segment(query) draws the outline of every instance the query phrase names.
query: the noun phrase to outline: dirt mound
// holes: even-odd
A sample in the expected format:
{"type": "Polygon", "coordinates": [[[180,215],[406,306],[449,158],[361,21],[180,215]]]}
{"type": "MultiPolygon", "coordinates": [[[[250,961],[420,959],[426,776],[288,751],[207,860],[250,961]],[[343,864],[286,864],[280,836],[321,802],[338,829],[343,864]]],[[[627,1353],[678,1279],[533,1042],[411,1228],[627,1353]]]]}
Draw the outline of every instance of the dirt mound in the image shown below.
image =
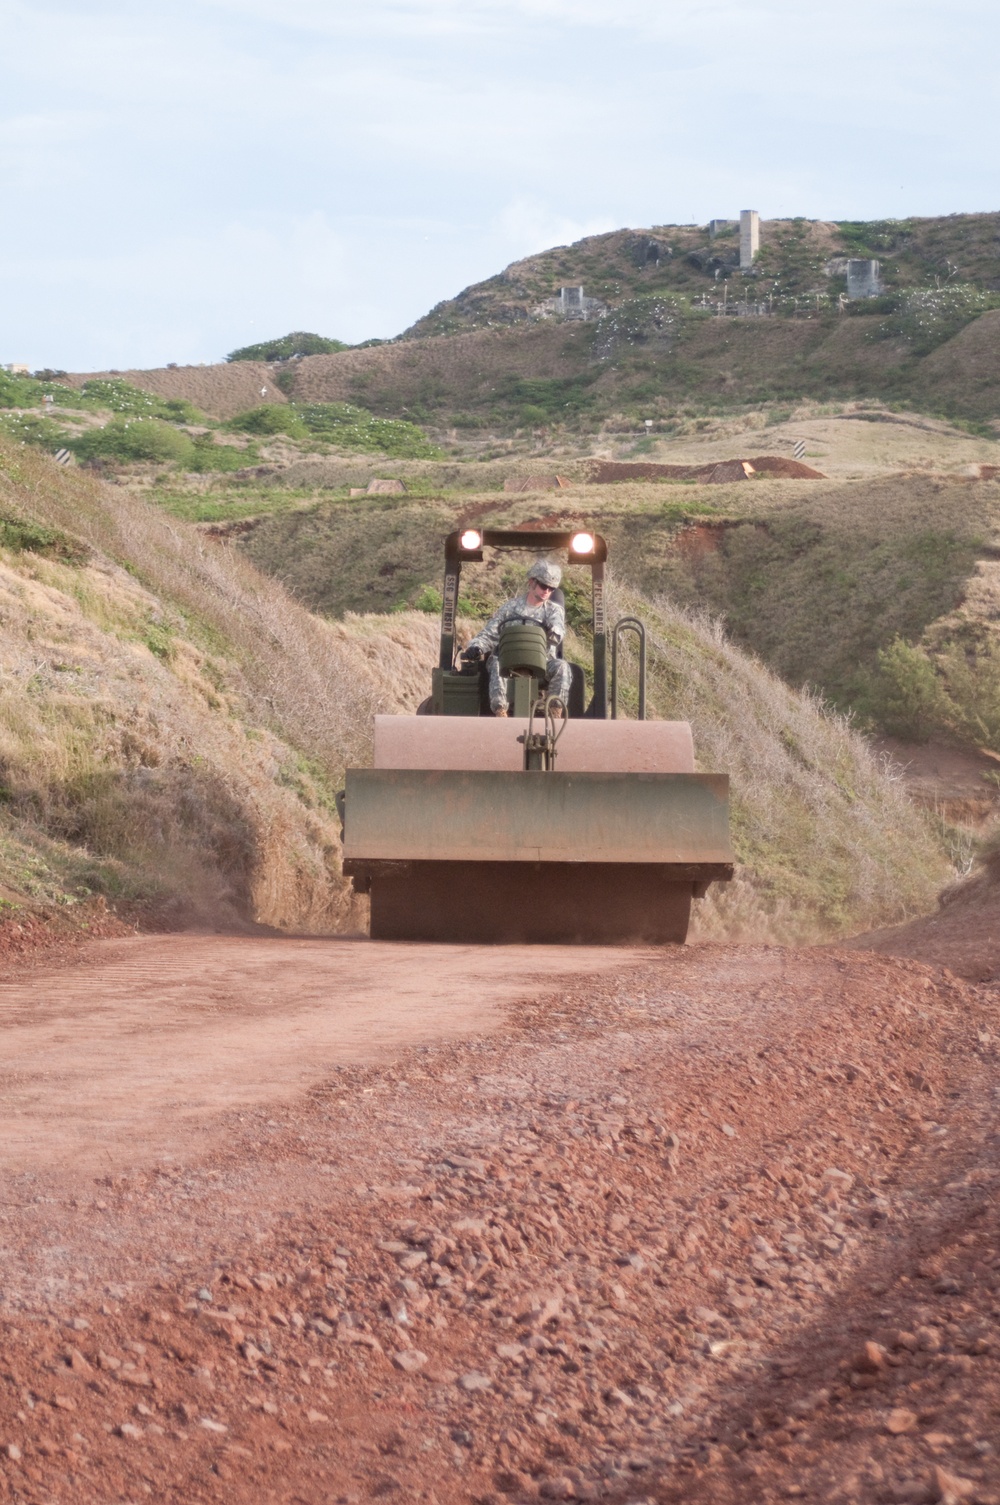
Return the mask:
{"type": "Polygon", "coordinates": [[[747,460],[733,459],[696,465],[664,464],[652,462],[620,462],[603,460],[590,462],[587,478],[591,484],[605,484],[622,481],[672,479],[696,481],[709,484],[719,484],[748,479],[756,472],[780,479],[826,479],[821,473],[798,461],[776,456],[763,456],[747,460]]]}
{"type": "Polygon", "coordinates": [[[109,371],[71,374],[63,378],[66,384],[78,389],[88,380],[118,378],[123,379],[140,390],[150,392],[165,399],[186,399],[209,416],[223,420],[263,404],[288,402],[286,396],[275,383],[273,369],[262,362],[234,362],[215,365],[170,367],[148,370],[109,371]]]}
{"type": "Polygon", "coordinates": [[[823,474],[802,462],[782,456],[760,456],[750,458],[749,463],[757,473],[783,479],[826,479],[823,474]]]}
{"type": "Polygon", "coordinates": [[[940,897],[938,912],[903,925],[880,930],[856,937],[848,943],[852,947],[943,965],[956,975],[977,982],[1000,981],[1000,856],[994,851],[979,869],[968,878],[944,890],[940,897]]]}
{"type": "Polygon", "coordinates": [[[894,770],[899,771],[911,799],[953,824],[973,828],[981,827],[998,814],[1000,759],[986,751],[961,748],[931,740],[922,744],[906,743],[894,738],[876,738],[876,749],[888,757],[894,770]]]}

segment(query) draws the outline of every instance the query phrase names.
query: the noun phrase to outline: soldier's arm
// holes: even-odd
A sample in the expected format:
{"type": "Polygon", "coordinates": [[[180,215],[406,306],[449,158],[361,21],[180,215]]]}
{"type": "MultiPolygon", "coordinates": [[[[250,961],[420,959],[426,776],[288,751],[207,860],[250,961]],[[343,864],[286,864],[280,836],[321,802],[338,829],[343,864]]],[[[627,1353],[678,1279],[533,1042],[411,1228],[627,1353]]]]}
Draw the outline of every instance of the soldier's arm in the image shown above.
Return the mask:
{"type": "Polygon", "coordinates": [[[556,602],[548,602],[546,608],[546,628],[550,646],[556,646],[562,642],[565,636],[565,612],[563,606],[556,602]]]}
{"type": "Polygon", "coordinates": [[[513,603],[508,601],[494,614],[480,631],[471,641],[468,647],[478,648],[483,655],[495,651],[499,640],[500,631],[505,622],[512,613],[513,603]]]}

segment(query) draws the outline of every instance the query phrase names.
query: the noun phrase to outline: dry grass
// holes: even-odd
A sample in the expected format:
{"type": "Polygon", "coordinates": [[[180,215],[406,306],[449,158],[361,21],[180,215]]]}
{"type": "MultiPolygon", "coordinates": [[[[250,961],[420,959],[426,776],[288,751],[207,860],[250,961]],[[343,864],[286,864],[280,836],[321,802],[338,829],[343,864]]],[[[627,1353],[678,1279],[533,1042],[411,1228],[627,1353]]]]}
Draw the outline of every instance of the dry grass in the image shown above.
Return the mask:
{"type": "MultiPolygon", "coordinates": [[[[250,918],[275,925],[328,930],[358,921],[339,872],[339,827],[331,795],[346,762],[366,761],[374,710],[400,703],[371,672],[349,629],[315,619],[237,554],[169,521],[135,497],[20,450],[0,452],[0,500],[5,512],[71,532],[93,550],[89,564],[74,565],[32,554],[3,554],[0,599],[5,621],[0,741],[9,836],[22,845],[36,826],[52,861],[63,862],[63,899],[77,899],[96,889],[176,918],[250,918]]],[[[33,890],[10,871],[7,889],[30,898],[33,890]]],[[[45,892],[58,893],[59,873],[51,871],[45,892]]]]}
{"type": "Polygon", "coordinates": [[[123,566],[156,595],[172,606],[209,647],[216,643],[230,659],[236,685],[257,718],[281,734],[291,735],[299,748],[336,777],[348,759],[363,759],[367,744],[365,727],[382,696],[344,630],[314,617],[237,552],[175,522],[122,488],[112,488],[79,473],[64,473],[44,459],[19,448],[0,482],[0,500],[24,515],[70,532],[123,566]]]}
{"type": "Polygon", "coordinates": [[[72,374],[64,378],[67,384],[79,389],[87,380],[117,377],[144,391],[149,391],[165,399],[185,398],[201,411],[222,421],[265,403],[284,403],[288,399],[275,384],[272,368],[262,362],[236,362],[213,365],[72,374]]]}
{"type": "Polygon", "coordinates": [[[615,592],[612,612],[638,614],[648,625],[652,714],[691,721],[699,768],[727,772],[731,777],[733,837],[739,865],[736,880],[728,887],[714,886],[703,906],[696,906],[696,934],[701,937],[753,937],[789,941],[816,940],[896,922],[928,909],[951,871],[939,837],[863,737],[813,696],[792,690],[765,666],[729,643],[718,623],[686,613],[668,603],[615,592]]]}

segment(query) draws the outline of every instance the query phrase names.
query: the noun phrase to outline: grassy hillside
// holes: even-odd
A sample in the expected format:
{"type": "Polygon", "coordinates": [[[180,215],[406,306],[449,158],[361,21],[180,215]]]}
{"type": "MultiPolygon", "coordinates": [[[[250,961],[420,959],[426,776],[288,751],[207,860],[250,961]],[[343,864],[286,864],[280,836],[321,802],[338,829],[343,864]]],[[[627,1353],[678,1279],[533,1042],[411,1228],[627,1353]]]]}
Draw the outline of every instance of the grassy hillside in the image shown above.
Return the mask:
{"type": "Polygon", "coordinates": [[[739,871],[731,886],[714,886],[705,902],[695,906],[695,936],[709,937],[768,935],[787,942],[848,933],[879,923],[872,916],[928,910],[942,878],[944,830],[935,833],[911,805],[901,785],[891,780],[864,738],[814,698],[792,690],[760,662],[731,645],[718,625],[686,614],[667,601],[625,591],[612,593],[612,613],[638,615],[648,626],[650,714],[691,721],[699,768],[729,772],[732,791],[732,830],[739,871]]]}
{"type": "Polygon", "coordinates": [[[656,432],[669,432],[676,421],[697,411],[726,412],[764,403],[871,398],[982,423],[1000,416],[1000,311],[985,311],[956,330],[942,322],[939,340],[928,348],[897,332],[896,322],[877,306],[860,314],[820,307],[794,317],[724,318],[697,307],[680,307],[659,323],[656,312],[639,307],[624,328],[612,329],[610,319],[588,324],[531,324],[402,342],[339,356],[312,356],[295,366],[293,393],[307,401],[353,400],[388,416],[403,416],[469,436],[484,431],[546,430],[578,433],[625,426],[635,430],[652,418],[656,432]]]}
{"type": "MultiPolygon", "coordinates": [[[[305,358],[282,371],[290,397],[303,403],[352,403],[377,416],[429,426],[441,440],[475,440],[491,434],[581,435],[623,429],[635,431],[652,418],[655,433],[671,433],[679,422],[699,412],[736,412],[765,403],[873,399],[987,425],[1000,415],[1000,310],[987,311],[954,328],[943,320],[929,348],[898,332],[897,322],[873,299],[874,307],[843,315],[828,307],[768,318],[723,318],[699,307],[680,307],[659,323],[657,313],[640,307],[625,325],[543,323],[484,329],[305,358]]],[[[198,368],[190,383],[181,371],[131,372],[128,377],[137,386],[193,396],[214,417],[230,417],[235,409],[227,376],[236,366],[198,368]]]]}
{"type": "MultiPolygon", "coordinates": [[[[736,644],[751,652],[793,686],[809,685],[870,729],[917,741],[930,736],[1000,752],[1000,660],[996,624],[1000,607],[1000,582],[994,579],[1000,536],[1000,483],[898,474],[852,482],[759,481],[719,486],[640,482],[598,487],[578,482],[562,492],[523,497],[452,497],[307,500],[259,519],[238,541],[259,568],[272,572],[310,608],[336,617],[346,612],[393,611],[434,603],[439,585],[441,535],[461,520],[519,524],[540,518],[590,524],[609,536],[614,577],[652,599],[666,594],[679,606],[717,616],[736,644]]],[[[470,570],[465,591],[481,613],[499,588],[470,570]]]]}
{"type": "MultiPolygon", "coordinates": [[[[375,611],[329,623],[313,616],[230,547],[212,542],[122,488],[61,470],[36,452],[0,446],[0,603],[5,619],[0,707],[0,897],[7,911],[83,912],[97,895],[126,915],[157,923],[264,923],[321,930],[356,925],[362,917],[339,876],[337,826],[331,798],[345,763],[366,762],[373,714],[378,708],[412,710],[424,692],[435,654],[436,622],[431,613],[375,611]]],[[[732,771],[740,882],[701,908],[699,923],[706,933],[812,937],[889,922],[926,906],[948,870],[945,845],[844,725],[678,609],[630,593],[617,605],[640,610],[652,627],[652,703],[656,714],[691,717],[703,763],[732,771]]],[[[330,534],[327,558],[342,601],[394,576],[381,567],[420,552],[436,560],[449,508],[435,503],[418,516],[373,498],[340,519],[356,531],[330,534]]],[[[509,589],[520,567],[503,560],[469,578],[465,609],[480,614],[509,589]]],[[[576,652],[587,657],[586,621],[570,588],[576,652]]]]}
{"type": "Polygon", "coordinates": [[[36,453],[0,445],[0,607],[4,616],[0,694],[0,760],[2,779],[0,880],[6,904],[46,903],[68,909],[99,893],[124,912],[160,922],[258,920],[272,925],[329,928],[351,922],[351,904],[338,872],[338,824],[331,799],[345,761],[365,757],[374,707],[400,702],[386,694],[348,631],[319,622],[232,552],[212,547],[117,487],[61,470],[36,453]]]}

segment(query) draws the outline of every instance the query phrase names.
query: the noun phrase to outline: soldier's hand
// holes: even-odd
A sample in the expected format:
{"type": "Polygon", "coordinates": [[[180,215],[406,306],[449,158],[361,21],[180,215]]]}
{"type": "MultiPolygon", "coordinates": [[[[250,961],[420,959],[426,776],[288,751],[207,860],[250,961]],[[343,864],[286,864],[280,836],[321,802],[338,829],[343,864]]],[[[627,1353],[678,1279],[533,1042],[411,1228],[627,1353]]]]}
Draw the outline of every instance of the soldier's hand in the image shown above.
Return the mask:
{"type": "Polygon", "coordinates": [[[460,657],[466,661],[471,663],[480,661],[483,657],[482,650],[478,645],[470,645],[461,652],[460,657]]]}

